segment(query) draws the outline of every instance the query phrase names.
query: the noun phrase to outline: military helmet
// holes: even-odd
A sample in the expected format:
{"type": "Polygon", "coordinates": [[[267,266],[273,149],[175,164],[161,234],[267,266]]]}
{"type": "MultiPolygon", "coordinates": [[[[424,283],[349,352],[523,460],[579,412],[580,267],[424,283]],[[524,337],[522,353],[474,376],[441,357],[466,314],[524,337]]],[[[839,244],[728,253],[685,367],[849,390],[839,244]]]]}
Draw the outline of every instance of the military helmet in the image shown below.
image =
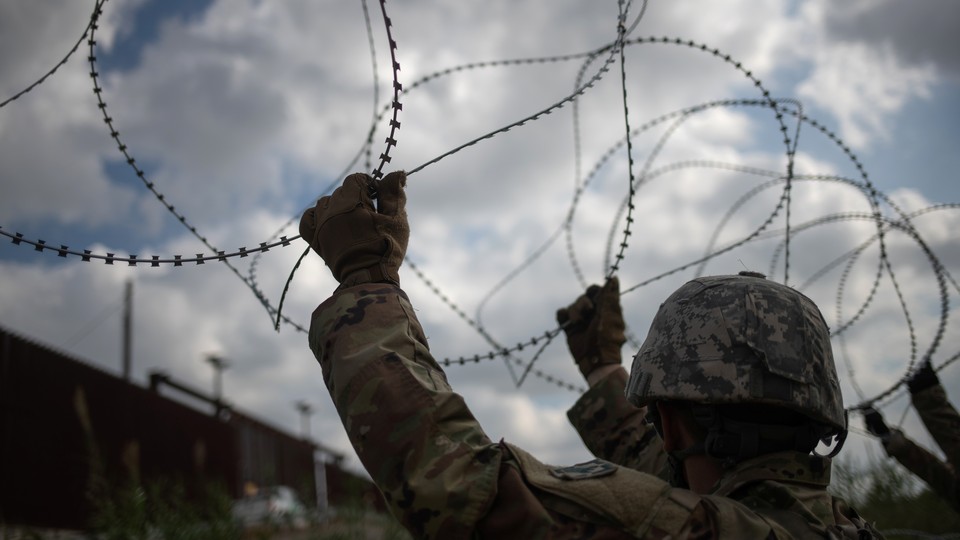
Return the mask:
{"type": "Polygon", "coordinates": [[[675,292],[662,304],[653,320],[647,337],[633,361],[625,396],[637,407],[663,400],[719,405],[728,404],[768,404],[793,410],[820,424],[844,431],[846,422],[842,398],[831,349],[829,331],[821,313],[812,300],[790,287],[765,279],[762,274],[744,272],[739,275],[704,277],[689,281],[675,292]]]}

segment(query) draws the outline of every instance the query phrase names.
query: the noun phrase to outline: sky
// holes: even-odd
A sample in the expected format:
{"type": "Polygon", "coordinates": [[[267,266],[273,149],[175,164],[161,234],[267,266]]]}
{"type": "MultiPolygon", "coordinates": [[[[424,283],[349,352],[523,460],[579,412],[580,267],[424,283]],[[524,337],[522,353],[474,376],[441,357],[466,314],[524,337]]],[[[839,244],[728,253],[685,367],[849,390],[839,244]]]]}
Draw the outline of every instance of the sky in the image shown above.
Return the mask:
{"type": "MultiPolygon", "coordinates": [[[[387,170],[417,170],[408,177],[409,261],[400,274],[438,360],[485,355],[494,348],[478,331],[508,348],[556,328],[555,312],[605,277],[621,242],[627,243],[617,267],[631,339],[622,350],[628,368],[658,306],[668,294],[695,275],[757,270],[801,290],[818,304],[834,333],[834,351],[847,407],[882,394],[928,353],[937,367],[960,352],[957,318],[960,227],[957,142],[960,137],[960,66],[956,53],[960,5],[946,0],[846,2],[811,1],[653,2],[630,4],[624,60],[607,48],[588,63],[585,55],[617,40],[618,2],[550,2],[387,2],[403,94],[387,170]],[[886,229],[881,247],[865,180],[883,196],[875,210],[900,227],[886,229]],[[547,109],[545,114],[434,161],[455,148],[547,109]],[[784,106],[781,126],[762,91],[784,106]],[[791,164],[794,175],[787,206],[783,181],[791,164]],[[634,205],[628,230],[623,209],[629,199],[634,205]],[[925,210],[906,225],[902,215],[925,210]]],[[[86,40],[61,68],[0,111],[0,231],[92,253],[189,258],[294,237],[299,214],[353,171],[372,171],[386,147],[390,116],[377,117],[393,98],[390,50],[380,4],[368,1],[369,27],[362,2],[109,0],[94,35],[97,79],[106,113],[97,105],[86,40]],[[142,181],[117,146],[135,159],[142,181]]],[[[312,404],[311,435],[359,468],[302,331],[286,323],[277,332],[254,288],[275,308],[305,244],[300,239],[258,255],[184,266],[87,262],[0,238],[0,325],[118,375],[121,368],[121,318],[124,283],[134,283],[133,381],[144,385],[153,369],[198,388],[212,389],[211,353],[228,360],[223,393],[236,408],[299,434],[298,400],[312,404]]],[[[504,438],[557,465],[585,461],[590,456],[564,416],[584,384],[560,338],[537,353],[538,345],[512,354],[519,366],[500,358],[447,368],[448,376],[493,440],[504,438]],[[518,385],[520,374],[537,354],[531,373],[518,385]]],[[[31,86],[63,59],[87,28],[94,1],[0,2],[0,103],[31,86]]],[[[309,255],[290,280],[282,312],[301,327],[337,285],[317,255],[309,255]]],[[[901,393],[880,402],[888,419],[921,443],[936,449],[901,393]]],[[[853,413],[845,456],[862,461],[883,455],[853,413]]],[[[950,396],[960,395],[960,370],[951,362],[940,373],[950,396]]]]}

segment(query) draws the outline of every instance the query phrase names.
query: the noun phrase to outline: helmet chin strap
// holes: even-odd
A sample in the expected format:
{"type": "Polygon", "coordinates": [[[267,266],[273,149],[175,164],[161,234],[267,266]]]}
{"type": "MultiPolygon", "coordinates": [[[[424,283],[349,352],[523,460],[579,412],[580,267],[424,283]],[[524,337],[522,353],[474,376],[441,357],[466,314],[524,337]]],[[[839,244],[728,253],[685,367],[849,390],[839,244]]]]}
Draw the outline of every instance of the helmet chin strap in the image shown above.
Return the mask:
{"type": "MultiPolygon", "coordinates": [[[[667,452],[667,461],[670,472],[669,483],[674,487],[689,489],[689,484],[683,466],[683,461],[687,458],[694,455],[704,455],[706,451],[703,441],[699,441],[687,448],[682,450],[667,452]]],[[[655,429],[662,439],[663,435],[662,420],[656,403],[655,402],[648,405],[646,417],[647,421],[654,425],[655,429]]]]}
{"type": "Polygon", "coordinates": [[[689,483],[686,477],[682,462],[687,458],[694,455],[701,455],[705,454],[705,447],[702,441],[682,450],[667,452],[667,459],[671,474],[670,477],[670,484],[674,487],[689,489],[689,483]]]}
{"type": "MultiPolygon", "coordinates": [[[[825,433],[823,428],[811,423],[797,426],[778,426],[762,425],[722,417],[712,405],[693,405],[692,409],[695,421],[708,431],[706,437],[685,449],[667,452],[667,459],[670,470],[670,482],[674,487],[689,488],[689,483],[686,478],[683,463],[689,457],[695,455],[705,455],[719,460],[724,468],[732,467],[741,461],[767,453],[785,450],[810,452],[811,447],[818,439],[827,445],[835,443],[830,452],[825,456],[813,451],[815,455],[831,458],[837,455],[845,442],[847,430],[825,433]]],[[[663,437],[662,420],[656,402],[648,405],[647,420],[653,424],[659,435],[663,437]]]]}

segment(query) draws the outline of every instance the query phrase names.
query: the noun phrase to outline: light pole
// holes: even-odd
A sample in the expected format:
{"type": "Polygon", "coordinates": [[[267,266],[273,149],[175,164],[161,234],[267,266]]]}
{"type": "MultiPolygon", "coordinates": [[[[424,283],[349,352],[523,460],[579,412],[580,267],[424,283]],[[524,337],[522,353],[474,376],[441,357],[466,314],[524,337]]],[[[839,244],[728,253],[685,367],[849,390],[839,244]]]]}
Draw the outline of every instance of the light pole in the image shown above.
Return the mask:
{"type": "Polygon", "coordinates": [[[206,358],[207,362],[211,364],[214,370],[214,399],[217,417],[219,417],[222,407],[222,372],[230,365],[225,359],[213,354],[208,354],[206,358]]]}
{"type": "Polygon", "coordinates": [[[304,400],[300,400],[294,403],[296,408],[301,414],[301,435],[303,439],[308,440],[310,439],[310,423],[309,419],[313,412],[313,408],[309,403],[304,400]]]}

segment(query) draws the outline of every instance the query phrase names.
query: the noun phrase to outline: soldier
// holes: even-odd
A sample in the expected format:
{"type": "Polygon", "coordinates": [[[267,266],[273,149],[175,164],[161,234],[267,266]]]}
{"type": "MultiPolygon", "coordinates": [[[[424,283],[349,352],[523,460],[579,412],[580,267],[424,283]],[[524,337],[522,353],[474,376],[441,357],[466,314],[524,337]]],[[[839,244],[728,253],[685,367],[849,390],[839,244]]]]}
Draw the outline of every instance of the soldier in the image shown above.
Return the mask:
{"type": "MultiPolygon", "coordinates": [[[[617,539],[621,538],[870,538],[879,535],[844,503],[827,495],[830,459],[809,455],[819,439],[844,433],[845,423],[825,324],[813,303],[791,289],[756,277],[732,276],[695,280],[680,288],[661,308],[637,357],[629,381],[611,362],[622,344],[622,319],[616,305],[619,333],[608,333],[603,321],[616,294],[616,281],[608,283],[605,294],[582,310],[566,310],[568,341],[585,327],[584,346],[574,351],[578,361],[602,370],[597,385],[618,377],[635,409],[618,402],[608,409],[628,419],[610,436],[610,456],[627,467],[601,459],[570,467],[548,466],[512,444],[490,440],[434,359],[410,301],[399,285],[399,270],[408,240],[403,172],[393,172],[378,183],[378,209],[369,196],[374,181],[364,173],[348,176],[341,187],[302,215],[299,231],[326,263],[341,286],[313,312],[308,342],[322,369],[323,378],[355,450],[397,519],[417,538],[617,539]],[[648,471],[663,472],[665,461],[673,462],[675,486],[648,471]],[[657,437],[643,417],[645,406],[651,409],[657,437]]],[[[607,420],[602,410],[582,411],[584,430],[607,420]]]]}
{"type": "Polygon", "coordinates": [[[900,429],[889,429],[878,411],[871,407],[864,411],[864,419],[867,430],[879,438],[887,454],[895,459],[929,485],[934,492],[948,503],[951,507],[960,512],[960,429],[960,415],[947,399],[946,393],[929,361],[923,363],[907,382],[912,402],[926,428],[946,456],[946,463],[904,435],[900,429]]]}

